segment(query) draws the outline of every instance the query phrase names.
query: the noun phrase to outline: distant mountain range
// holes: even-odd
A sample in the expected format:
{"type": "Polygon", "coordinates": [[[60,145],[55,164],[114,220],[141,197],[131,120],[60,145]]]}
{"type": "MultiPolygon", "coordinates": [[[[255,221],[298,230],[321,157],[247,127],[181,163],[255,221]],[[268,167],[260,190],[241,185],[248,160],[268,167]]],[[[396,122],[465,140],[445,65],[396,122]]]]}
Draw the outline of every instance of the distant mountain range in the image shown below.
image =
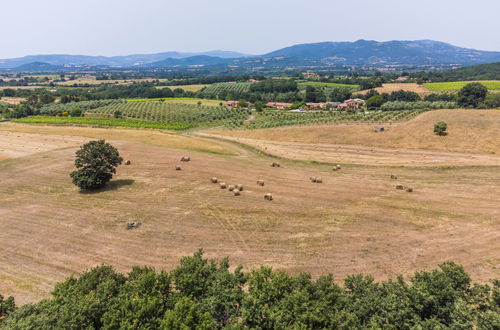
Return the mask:
{"type": "Polygon", "coordinates": [[[465,66],[485,63],[500,62],[500,52],[486,51],[464,48],[441,42],[429,40],[379,42],[366,40],[360,40],[353,42],[326,42],[296,45],[277,50],[263,55],[249,55],[228,51],[215,51],[196,53],[167,52],[147,55],[135,55],[106,57],[100,56],[66,55],[37,55],[11,59],[0,60],[0,69],[10,69],[14,71],[60,69],[82,66],[169,68],[197,68],[201,67],[210,68],[239,68],[244,69],[298,67],[324,67],[347,66],[353,65],[378,67],[403,65],[412,66],[465,66]]]}
{"type": "Polygon", "coordinates": [[[224,59],[241,58],[250,55],[229,51],[218,50],[198,53],[174,52],[176,51],[151,54],[131,55],[106,57],[102,56],[72,55],[64,55],[60,54],[50,55],[31,55],[18,58],[8,59],[0,59],[0,68],[9,69],[32,63],[44,63],[56,66],[113,66],[128,67],[139,66],[169,59],[179,59],[193,57],[204,56],[215,57],[224,59]]]}

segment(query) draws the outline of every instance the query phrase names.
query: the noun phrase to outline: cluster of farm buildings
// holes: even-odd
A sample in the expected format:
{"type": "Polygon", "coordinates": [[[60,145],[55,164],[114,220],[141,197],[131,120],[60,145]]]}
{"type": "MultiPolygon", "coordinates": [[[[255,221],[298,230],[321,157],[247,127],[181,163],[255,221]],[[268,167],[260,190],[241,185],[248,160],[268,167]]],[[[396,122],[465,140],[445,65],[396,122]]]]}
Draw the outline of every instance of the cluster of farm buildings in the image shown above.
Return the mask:
{"type": "MultiPolygon", "coordinates": [[[[358,110],[365,106],[365,101],[361,99],[349,99],[342,102],[332,102],[310,103],[305,103],[304,106],[298,109],[290,110],[293,111],[299,111],[297,112],[308,110],[325,110],[329,109],[348,110],[358,110]]],[[[265,104],[267,108],[282,109],[290,109],[293,105],[292,103],[276,102],[269,102],[265,104]]],[[[226,105],[230,107],[238,106],[239,102],[237,101],[227,101],[226,105]]]]}

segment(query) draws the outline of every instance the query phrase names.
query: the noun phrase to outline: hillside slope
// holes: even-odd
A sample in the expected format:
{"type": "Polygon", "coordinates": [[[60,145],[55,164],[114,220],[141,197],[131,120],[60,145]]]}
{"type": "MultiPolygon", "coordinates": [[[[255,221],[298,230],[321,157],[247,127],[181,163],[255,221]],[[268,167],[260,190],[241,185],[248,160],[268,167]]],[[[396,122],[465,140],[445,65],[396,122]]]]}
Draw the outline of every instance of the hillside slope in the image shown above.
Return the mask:
{"type": "Polygon", "coordinates": [[[374,133],[372,124],[358,125],[334,125],[293,127],[270,129],[222,131],[217,133],[230,136],[281,142],[317,143],[351,145],[386,148],[417,149],[476,154],[500,155],[500,111],[496,110],[436,110],[427,112],[407,122],[386,125],[386,131],[381,133],[374,133]],[[443,120],[448,123],[448,136],[443,137],[433,134],[433,126],[435,121],[443,120]]]}

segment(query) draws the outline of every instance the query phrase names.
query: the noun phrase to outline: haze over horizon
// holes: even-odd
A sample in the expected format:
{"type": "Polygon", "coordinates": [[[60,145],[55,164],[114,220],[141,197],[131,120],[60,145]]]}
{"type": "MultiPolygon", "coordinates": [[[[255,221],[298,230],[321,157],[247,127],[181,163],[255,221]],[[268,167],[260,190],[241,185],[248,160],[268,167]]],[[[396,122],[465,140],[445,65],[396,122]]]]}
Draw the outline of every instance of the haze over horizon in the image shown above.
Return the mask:
{"type": "Polygon", "coordinates": [[[36,1],[32,0],[20,0],[3,4],[3,12],[16,15],[5,15],[0,22],[1,31],[10,31],[2,35],[3,43],[0,53],[2,59],[42,54],[61,54],[109,56],[156,53],[169,51],[190,52],[199,52],[219,49],[250,54],[261,54],[296,44],[329,41],[353,41],[361,39],[382,41],[397,40],[418,40],[427,39],[445,42],[462,47],[484,50],[500,51],[500,37],[495,26],[496,15],[500,10],[500,3],[493,0],[478,0],[474,2],[444,0],[440,1],[422,0],[417,5],[395,0],[380,0],[375,3],[367,0],[357,0],[338,2],[323,0],[313,0],[306,3],[294,0],[276,0],[271,3],[261,0],[251,2],[220,0],[206,2],[191,0],[181,2],[154,0],[139,1],[129,0],[109,0],[105,2],[94,0],[69,2],[61,0],[36,1]]]}

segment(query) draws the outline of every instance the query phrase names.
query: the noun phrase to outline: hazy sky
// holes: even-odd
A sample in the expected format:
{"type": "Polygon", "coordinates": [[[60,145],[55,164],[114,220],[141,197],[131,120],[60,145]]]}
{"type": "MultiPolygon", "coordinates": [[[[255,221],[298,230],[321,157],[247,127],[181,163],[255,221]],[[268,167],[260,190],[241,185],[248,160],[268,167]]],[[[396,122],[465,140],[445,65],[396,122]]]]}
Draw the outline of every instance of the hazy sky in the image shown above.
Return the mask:
{"type": "Polygon", "coordinates": [[[259,54],[294,44],[324,41],[351,41],[366,39],[383,41],[396,40],[433,39],[471,48],[500,51],[500,29],[499,24],[500,0],[283,0],[46,0],[3,0],[0,7],[0,58],[16,57],[31,54],[52,54],[56,53],[102,55],[120,55],[169,51],[203,51],[219,49],[232,50],[253,54],[259,54]]]}

